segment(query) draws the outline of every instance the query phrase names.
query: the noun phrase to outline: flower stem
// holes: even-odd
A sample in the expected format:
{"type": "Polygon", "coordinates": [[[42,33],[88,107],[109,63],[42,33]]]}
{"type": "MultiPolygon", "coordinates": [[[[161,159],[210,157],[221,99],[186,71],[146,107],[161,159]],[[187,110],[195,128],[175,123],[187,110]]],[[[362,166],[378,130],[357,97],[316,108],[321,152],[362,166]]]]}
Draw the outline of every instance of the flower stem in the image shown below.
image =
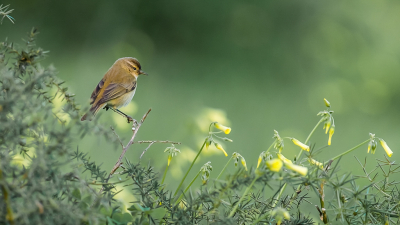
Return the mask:
{"type": "Polygon", "coordinates": [[[335,160],[341,157],[342,156],[343,156],[349,153],[363,145],[370,141],[370,139],[367,140],[352,148],[332,158],[332,160],[335,160]]]}
{"type": "Polygon", "coordinates": [[[235,213],[238,207],[242,201],[243,201],[247,194],[250,190],[256,181],[259,177],[260,176],[256,176],[252,182],[246,189],[242,196],[233,208],[228,217],[229,218],[231,218],[235,213]]]}
{"type": "Polygon", "coordinates": [[[196,176],[195,176],[191,182],[186,188],[182,194],[181,194],[177,200],[174,205],[177,205],[183,197],[184,195],[189,189],[194,182],[198,177],[200,175],[201,171],[199,171],[196,176]]]}
{"type": "Polygon", "coordinates": [[[275,143],[275,140],[269,147],[266,151],[267,154],[274,145],[275,143]]]}
{"type": "MultiPolygon", "coordinates": [[[[319,120],[319,121],[310,133],[304,143],[307,145],[311,137],[314,133],[318,126],[324,121],[325,121],[325,119],[324,117],[319,120]]],[[[276,202],[278,202],[281,196],[287,185],[285,182],[284,186],[282,186],[281,190],[277,199],[276,202]]],[[[297,196],[298,191],[301,189],[301,185],[300,184],[297,188],[297,191],[293,194],[291,199],[290,202],[296,198],[297,196]]],[[[305,151],[301,149],[297,157],[296,156],[296,161],[300,161],[299,160],[302,154],[303,151],[305,151]]]]}
{"type": "Polygon", "coordinates": [[[163,184],[168,170],[169,166],[167,163],[166,169],[165,169],[161,183],[162,184],[163,184]]]}
{"type": "MultiPolygon", "coordinates": [[[[313,129],[308,136],[304,143],[304,144],[308,145],[308,143],[311,137],[314,133],[318,126],[324,121],[325,121],[325,118],[324,117],[320,119],[320,120],[313,129]]],[[[300,151],[297,157],[296,156],[296,161],[299,161],[299,159],[301,156],[304,150],[300,150],[300,151]]]]}
{"type": "Polygon", "coordinates": [[[275,202],[273,203],[272,207],[274,208],[278,202],[284,191],[287,185],[287,183],[285,183],[282,187],[275,202]]]}
{"type": "Polygon", "coordinates": [[[203,144],[198,153],[192,162],[192,163],[187,171],[185,175],[182,179],[174,194],[174,196],[176,196],[184,181],[194,164],[197,159],[202,151],[206,143],[207,139],[206,139],[203,144]]]}
{"type": "Polygon", "coordinates": [[[216,179],[217,181],[223,173],[227,167],[229,163],[230,163],[233,158],[233,155],[228,161],[220,173],[216,179]]]}

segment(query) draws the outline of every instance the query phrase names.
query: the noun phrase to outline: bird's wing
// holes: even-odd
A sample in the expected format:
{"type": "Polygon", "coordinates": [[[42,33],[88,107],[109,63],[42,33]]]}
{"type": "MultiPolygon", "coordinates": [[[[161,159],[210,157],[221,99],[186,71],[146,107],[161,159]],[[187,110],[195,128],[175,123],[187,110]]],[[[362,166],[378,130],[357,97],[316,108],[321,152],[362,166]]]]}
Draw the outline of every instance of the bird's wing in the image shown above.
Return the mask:
{"type": "Polygon", "coordinates": [[[101,95],[101,99],[98,100],[98,104],[106,103],[107,102],[113,99],[120,97],[125,94],[132,91],[136,88],[136,80],[132,82],[122,83],[110,83],[105,89],[102,96],[101,95]]]}
{"type": "Polygon", "coordinates": [[[95,101],[97,97],[104,85],[104,78],[103,78],[96,87],[94,91],[92,92],[90,100],[90,104],[93,104],[95,101]]]}

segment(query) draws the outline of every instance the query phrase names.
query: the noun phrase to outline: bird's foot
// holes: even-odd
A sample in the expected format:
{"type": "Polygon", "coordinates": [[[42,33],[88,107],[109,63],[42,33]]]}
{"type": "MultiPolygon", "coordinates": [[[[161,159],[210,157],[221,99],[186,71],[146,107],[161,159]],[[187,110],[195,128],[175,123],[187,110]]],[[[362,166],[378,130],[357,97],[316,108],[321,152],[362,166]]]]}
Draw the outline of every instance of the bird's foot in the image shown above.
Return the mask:
{"type": "Polygon", "coordinates": [[[110,109],[108,108],[110,107],[106,106],[103,108],[107,111],[110,109]]]}
{"type": "Polygon", "coordinates": [[[130,116],[126,116],[128,122],[129,124],[132,120],[132,123],[134,119],[131,117],[130,116]]]}
{"type": "Polygon", "coordinates": [[[133,122],[134,125],[136,126],[138,124],[136,120],[129,116],[127,116],[127,119],[128,123],[133,122]]]}

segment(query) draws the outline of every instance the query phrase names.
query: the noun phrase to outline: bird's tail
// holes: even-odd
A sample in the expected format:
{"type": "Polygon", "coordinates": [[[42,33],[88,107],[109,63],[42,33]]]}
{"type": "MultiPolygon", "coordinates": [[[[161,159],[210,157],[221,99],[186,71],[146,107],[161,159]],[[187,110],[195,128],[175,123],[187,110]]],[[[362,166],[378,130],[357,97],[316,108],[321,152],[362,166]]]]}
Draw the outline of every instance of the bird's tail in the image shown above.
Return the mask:
{"type": "Polygon", "coordinates": [[[90,121],[95,117],[99,110],[103,108],[105,105],[106,104],[102,104],[100,105],[94,105],[90,108],[89,112],[83,115],[81,119],[81,121],[87,120],[88,119],[90,121]]]}

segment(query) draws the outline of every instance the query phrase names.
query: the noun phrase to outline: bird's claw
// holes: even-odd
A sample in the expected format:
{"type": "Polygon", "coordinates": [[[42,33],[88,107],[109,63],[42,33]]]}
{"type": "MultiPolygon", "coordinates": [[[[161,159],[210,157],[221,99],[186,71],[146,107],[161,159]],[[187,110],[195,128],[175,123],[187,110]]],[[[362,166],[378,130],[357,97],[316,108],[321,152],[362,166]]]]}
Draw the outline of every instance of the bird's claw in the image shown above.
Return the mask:
{"type": "Polygon", "coordinates": [[[128,123],[133,122],[134,125],[136,126],[138,124],[136,120],[129,116],[127,116],[128,123]]]}
{"type": "Polygon", "coordinates": [[[134,119],[132,117],[128,116],[127,117],[128,124],[129,123],[132,121],[133,123],[134,119]]]}

